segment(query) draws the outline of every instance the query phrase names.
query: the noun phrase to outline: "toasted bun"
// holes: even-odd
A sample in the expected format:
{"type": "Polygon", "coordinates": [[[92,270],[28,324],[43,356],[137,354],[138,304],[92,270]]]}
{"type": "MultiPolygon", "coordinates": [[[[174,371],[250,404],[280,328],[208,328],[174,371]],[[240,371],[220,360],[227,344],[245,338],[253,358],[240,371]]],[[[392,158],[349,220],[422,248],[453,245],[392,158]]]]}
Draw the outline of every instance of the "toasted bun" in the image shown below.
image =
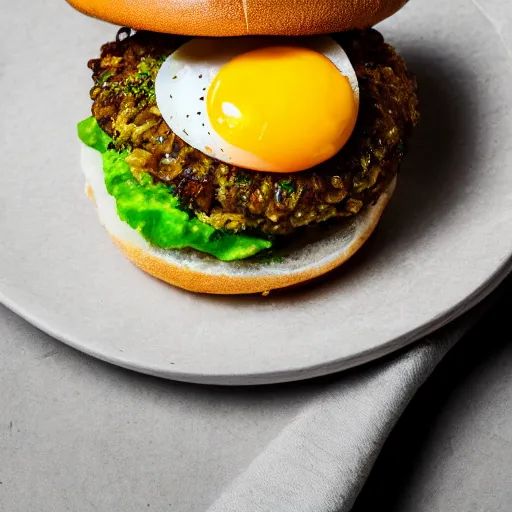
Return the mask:
{"type": "Polygon", "coordinates": [[[395,13],[405,4],[407,0],[67,0],[70,4],[83,13],[106,21],[140,30],[197,36],[283,35],[307,35],[327,33],[366,28],[374,25],[395,13]]]}
{"type": "Polygon", "coordinates": [[[396,178],[375,205],[367,208],[362,212],[322,238],[297,249],[280,263],[234,262],[222,262],[210,256],[196,251],[174,250],[164,250],[153,247],[136,231],[118,217],[114,198],[105,189],[101,154],[83,145],[82,154],[82,167],[86,177],[86,195],[96,203],[100,220],[123,253],[136,265],[153,276],[178,287],[195,292],[217,294],[238,294],[265,293],[275,289],[284,288],[308,281],[324,274],[344,263],[363,245],[375,228],[394,190],[396,178]]]}

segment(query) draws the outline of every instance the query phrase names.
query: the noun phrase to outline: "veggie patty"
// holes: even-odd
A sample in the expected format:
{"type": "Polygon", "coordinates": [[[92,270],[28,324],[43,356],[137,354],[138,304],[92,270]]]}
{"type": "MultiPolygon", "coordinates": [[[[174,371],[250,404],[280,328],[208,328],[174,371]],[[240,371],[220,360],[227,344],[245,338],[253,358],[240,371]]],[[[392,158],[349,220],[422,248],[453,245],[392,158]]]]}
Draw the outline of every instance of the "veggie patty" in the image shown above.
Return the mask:
{"type": "Polygon", "coordinates": [[[90,94],[93,102],[92,112],[101,127],[112,139],[111,148],[128,154],[126,160],[136,178],[148,174],[156,181],[170,186],[185,208],[191,209],[200,220],[218,229],[233,232],[256,230],[272,235],[287,235],[301,227],[333,219],[355,215],[365,206],[374,203],[396,174],[406,149],[408,137],[419,119],[416,80],[408,71],[404,62],[375,29],[331,35],[346,51],[357,74],[360,91],[360,108],[357,124],[350,140],[340,152],[331,159],[312,169],[287,175],[250,171],[219,162],[191,147],[169,128],[161,116],[155,101],[154,82],[162,61],[189,38],[145,32],[132,33],[127,29],[121,29],[115,42],[102,46],[100,58],[88,62],[95,82],[90,94]]]}

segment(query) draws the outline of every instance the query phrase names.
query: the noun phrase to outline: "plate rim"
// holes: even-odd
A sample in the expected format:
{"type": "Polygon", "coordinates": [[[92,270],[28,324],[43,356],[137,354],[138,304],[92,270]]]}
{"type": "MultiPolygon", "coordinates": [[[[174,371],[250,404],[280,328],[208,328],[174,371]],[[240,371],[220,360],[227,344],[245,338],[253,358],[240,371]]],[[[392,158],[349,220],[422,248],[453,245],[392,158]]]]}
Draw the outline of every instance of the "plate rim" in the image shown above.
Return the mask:
{"type": "Polygon", "coordinates": [[[454,321],[475,307],[495,290],[507,277],[512,271],[512,254],[487,280],[464,299],[415,329],[399,336],[388,340],[380,345],[346,357],[310,366],[279,371],[238,374],[214,373],[201,375],[184,371],[171,371],[168,367],[159,369],[155,366],[141,365],[121,357],[108,356],[77,341],[71,336],[56,332],[51,326],[30,313],[15,301],[10,299],[0,290],[0,303],[39,330],[70,347],[96,359],[128,370],[147,375],[175,381],[205,385],[238,386],[271,385],[313,379],[340,372],[374,361],[398,351],[420,340],[454,321]]]}

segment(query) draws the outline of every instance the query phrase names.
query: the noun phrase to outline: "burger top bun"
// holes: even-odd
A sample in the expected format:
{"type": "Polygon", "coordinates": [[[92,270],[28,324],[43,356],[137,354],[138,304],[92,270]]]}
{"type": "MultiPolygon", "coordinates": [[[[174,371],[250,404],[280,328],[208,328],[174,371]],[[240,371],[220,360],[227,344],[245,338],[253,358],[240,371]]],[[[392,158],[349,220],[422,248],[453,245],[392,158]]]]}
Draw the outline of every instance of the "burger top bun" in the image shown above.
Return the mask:
{"type": "Polygon", "coordinates": [[[401,8],[408,0],[67,0],[70,4],[83,13],[115,24],[140,30],[196,36],[286,35],[292,36],[330,33],[370,27],[390,16],[401,8]]]}

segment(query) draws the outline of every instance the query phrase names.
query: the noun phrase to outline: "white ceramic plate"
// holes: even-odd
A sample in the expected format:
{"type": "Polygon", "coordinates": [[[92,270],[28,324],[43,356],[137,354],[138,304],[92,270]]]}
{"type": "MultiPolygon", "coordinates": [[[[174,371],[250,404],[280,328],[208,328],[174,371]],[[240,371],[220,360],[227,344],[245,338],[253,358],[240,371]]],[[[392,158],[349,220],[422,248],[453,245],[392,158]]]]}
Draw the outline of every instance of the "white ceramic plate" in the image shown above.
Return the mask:
{"type": "Polygon", "coordinates": [[[115,36],[116,28],[77,14],[63,2],[17,1],[1,14],[0,42],[0,300],[45,331],[86,353],[131,369],[167,378],[206,383],[235,384],[266,383],[300,379],[333,372],[376,358],[404,346],[452,318],[490,290],[502,276],[512,253],[512,84],[511,5],[507,0],[413,0],[397,15],[380,26],[387,39],[399,49],[418,76],[421,90],[423,121],[401,175],[394,198],[375,235],[355,259],[321,283],[292,293],[247,297],[196,296],[162,284],[139,271],[121,256],[97,221],[96,212],[84,195],[75,124],[88,114],[90,78],[86,60],[97,55],[100,45],[115,36]]]}

